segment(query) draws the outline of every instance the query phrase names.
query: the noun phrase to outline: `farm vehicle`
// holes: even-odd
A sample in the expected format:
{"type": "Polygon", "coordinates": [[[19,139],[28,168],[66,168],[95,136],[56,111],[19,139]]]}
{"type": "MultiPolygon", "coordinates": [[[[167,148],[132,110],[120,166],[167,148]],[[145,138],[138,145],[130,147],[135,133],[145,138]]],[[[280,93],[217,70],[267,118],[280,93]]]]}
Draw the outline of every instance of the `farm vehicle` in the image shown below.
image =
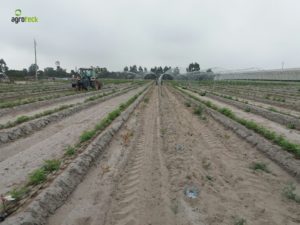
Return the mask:
{"type": "Polygon", "coordinates": [[[97,75],[94,68],[79,68],[79,72],[75,75],[73,75],[72,80],[72,87],[78,90],[83,90],[94,89],[99,90],[102,88],[103,84],[98,78],[97,80],[97,75]]]}

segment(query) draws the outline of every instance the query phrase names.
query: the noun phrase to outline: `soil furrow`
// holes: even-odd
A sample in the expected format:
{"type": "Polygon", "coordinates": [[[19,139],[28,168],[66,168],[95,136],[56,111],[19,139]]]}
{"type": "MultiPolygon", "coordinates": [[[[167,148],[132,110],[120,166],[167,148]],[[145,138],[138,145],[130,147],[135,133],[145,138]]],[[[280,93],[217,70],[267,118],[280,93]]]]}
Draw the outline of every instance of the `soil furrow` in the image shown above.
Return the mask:
{"type": "Polygon", "coordinates": [[[30,172],[41,165],[45,159],[59,158],[64,154],[64,150],[70,145],[74,145],[79,139],[79,137],[83,131],[90,129],[106,115],[131,97],[141,91],[144,87],[141,87],[124,94],[105,101],[73,115],[58,122],[50,125],[43,129],[25,138],[20,139],[12,143],[1,146],[1,154],[0,171],[1,177],[0,186],[1,194],[12,188],[17,183],[24,181],[30,172]]]}
{"type": "Polygon", "coordinates": [[[48,220],[48,225],[79,225],[83,224],[92,225],[161,225],[188,224],[232,225],[245,220],[247,224],[255,224],[278,225],[287,224],[292,225],[300,223],[299,204],[287,198],[282,194],[284,189],[290,182],[294,183],[297,192],[300,191],[299,183],[280,167],[248,143],[204,113],[200,116],[193,114],[193,107],[184,107],[185,99],[178,93],[167,87],[155,87],[152,92],[136,110],[120,131],[116,134],[102,156],[62,207],[57,210],[48,220]],[[266,166],[266,170],[256,170],[252,168],[253,163],[261,163],[266,166]]]}
{"type": "Polygon", "coordinates": [[[200,96],[190,91],[186,91],[190,94],[193,95],[202,100],[211,102],[217,106],[221,108],[225,107],[229,109],[234,113],[240,118],[243,118],[249,120],[255,121],[256,123],[261,125],[277,133],[278,134],[283,136],[295,143],[300,144],[300,132],[296,130],[292,130],[282,125],[267,119],[261,116],[252,113],[248,113],[236,107],[231,105],[212,98],[204,96],[200,96]]]}
{"type": "Polygon", "coordinates": [[[164,139],[165,147],[169,151],[164,151],[168,166],[173,172],[174,176],[172,185],[177,191],[173,193],[173,208],[176,213],[178,224],[185,224],[188,220],[192,224],[233,224],[239,218],[244,218],[248,224],[297,224],[300,220],[300,214],[298,210],[298,204],[283,197],[282,190],[289,182],[295,183],[299,191],[299,185],[296,180],[246,142],[242,140],[230,131],[225,129],[219,124],[210,118],[194,116],[183,107],[183,101],[179,95],[169,94],[167,99],[162,106],[162,113],[163,129],[167,129],[164,139]],[[199,191],[199,196],[196,200],[185,197],[184,191],[187,186],[196,186],[199,191]],[[250,168],[254,162],[261,162],[266,164],[270,172],[256,171],[250,168]],[[165,115],[169,111],[169,116],[174,119],[176,115],[181,121],[173,124],[171,118],[168,122],[165,115]],[[172,130],[168,131],[172,122],[172,130]]]}

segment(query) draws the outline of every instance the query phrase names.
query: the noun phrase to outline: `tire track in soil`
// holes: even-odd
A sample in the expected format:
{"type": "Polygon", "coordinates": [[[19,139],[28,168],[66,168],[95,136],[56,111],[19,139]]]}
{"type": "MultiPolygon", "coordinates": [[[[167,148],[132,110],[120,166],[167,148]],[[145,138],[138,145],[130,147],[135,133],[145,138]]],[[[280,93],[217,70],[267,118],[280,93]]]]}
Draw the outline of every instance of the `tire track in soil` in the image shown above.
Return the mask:
{"type": "Polygon", "coordinates": [[[69,199],[48,221],[48,225],[78,225],[85,224],[89,225],[128,224],[135,224],[139,225],[146,224],[158,225],[165,224],[174,224],[168,217],[169,209],[167,206],[167,200],[165,196],[167,185],[164,181],[166,181],[167,171],[162,160],[160,152],[160,147],[161,143],[159,126],[160,122],[158,114],[158,99],[157,88],[153,88],[150,99],[148,104],[143,103],[136,109],[134,113],[115,137],[105,152],[104,156],[99,160],[83,181],[77,188],[69,199]],[[133,136],[127,145],[124,142],[124,135],[133,132],[133,136]],[[110,167],[107,172],[103,174],[103,168],[110,167]]]}
{"type": "Polygon", "coordinates": [[[225,130],[223,126],[211,119],[201,120],[186,109],[183,105],[182,97],[163,88],[162,100],[160,105],[162,125],[164,132],[163,153],[170,176],[169,175],[171,189],[170,196],[172,203],[171,207],[176,217],[176,224],[208,224],[212,225],[227,224],[234,224],[235,217],[241,217],[246,219],[248,224],[279,224],[299,224],[300,220],[299,204],[288,200],[282,196],[282,190],[290,180],[295,183],[298,191],[300,190],[299,184],[290,176],[278,166],[229,130],[225,130]],[[183,192],[184,188],[189,185],[193,185],[199,188],[200,194],[197,199],[188,199],[183,192]],[[271,173],[255,172],[249,168],[250,164],[257,161],[266,163],[271,173]]]}
{"type": "Polygon", "coordinates": [[[129,159],[128,163],[124,171],[121,175],[117,188],[113,195],[113,200],[110,212],[106,224],[109,225],[133,225],[150,224],[154,225],[167,224],[175,224],[171,221],[170,214],[170,210],[168,206],[168,198],[163,195],[167,192],[168,186],[166,183],[168,174],[160,153],[161,146],[160,127],[160,122],[158,106],[158,89],[156,87],[145,112],[145,117],[142,122],[138,135],[137,144],[132,150],[133,157],[129,159]]]}
{"type": "Polygon", "coordinates": [[[134,95],[143,89],[145,87],[140,87],[124,94],[113,98],[81,111],[56,123],[51,124],[45,128],[25,138],[20,139],[14,142],[1,146],[0,165],[0,176],[1,174],[0,187],[1,193],[4,193],[9,190],[15,185],[24,181],[30,172],[42,165],[43,161],[47,159],[60,158],[64,153],[64,149],[66,149],[68,145],[73,145],[78,141],[79,137],[83,131],[93,128],[96,122],[98,122],[107,114],[134,95]]]}

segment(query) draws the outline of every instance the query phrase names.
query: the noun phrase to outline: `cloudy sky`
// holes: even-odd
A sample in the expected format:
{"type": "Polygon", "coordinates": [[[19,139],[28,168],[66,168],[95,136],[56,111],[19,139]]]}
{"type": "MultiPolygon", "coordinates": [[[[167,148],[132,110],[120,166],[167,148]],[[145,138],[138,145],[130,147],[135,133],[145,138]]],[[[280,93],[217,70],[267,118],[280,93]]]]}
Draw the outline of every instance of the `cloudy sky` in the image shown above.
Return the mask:
{"type": "Polygon", "coordinates": [[[49,66],[54,67],[56,59],[60,61],[63,68],[72,69],[76,67],[91,66],[106,67],[110,70],[122,70],[125,65],[131,65],[135,64],[150,67],[156,65],[178,66],[184,68],[191,62],[198,62],[202,68],[233,69],[256,68],[280,68],[284,61],[284,67],[300,67],[300,0],[294,0],[128,0],[1,0],[0,13],[0,58],[4,59],[10,68],[22,69],[34,62],[33,45],[33,38],[37,39],[38,49],[38,65],[42,68],[49,66]],[[22,16],[35,16],[39,18],[39,23],[25,23],[13,24],[10,19],[15,15],[15,9],[22,9],[22,16]]]}

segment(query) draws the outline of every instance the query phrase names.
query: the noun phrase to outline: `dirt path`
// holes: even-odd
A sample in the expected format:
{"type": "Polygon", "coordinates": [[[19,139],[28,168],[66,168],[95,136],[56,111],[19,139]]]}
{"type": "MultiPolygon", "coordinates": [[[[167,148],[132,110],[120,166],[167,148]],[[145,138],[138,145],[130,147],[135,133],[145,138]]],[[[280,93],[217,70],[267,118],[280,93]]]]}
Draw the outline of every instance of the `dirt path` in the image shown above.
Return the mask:
{"type": "Polygon", "coordinates": [[[190,94],[195,96],[200,99],[205,101],[209,101],[219,107],[225,107],[231,110],[239,117],[245,119],[254,121],[259,124],[285,137],[295,143],[296,143],[300,144],[300,131],[288,129],[288,128],[282,125],[267,119],[261,116],[251,113],[246,112],[236,107],[220,101],[214,99],[209,97],[203,96],[198,95],[200,94],[193,93],[195,92],[184,90],[186,91],[190,94]]]}
{"type": "Polygon", "coordinates": [[[163,194],[165,193],[166,169],[164,166],[160,152],[161,148],[161,139],[159,136],[160,129],[159,128],[158,93],[156,88],[152,93],[148,104],[142,103],[133,115],[114,139],[108,148],[104,156],[97,162],[95,167],[89,173],[85,179],[78,187],[66,204],[57,211],[49,220],[48,224],[79,225],[84,224],[88,225],[101,224],[158,224],[175,224],[168,221],[168,211],[170,211],[166,206],[163,194]],[[124,138],[127,134],[132,134],[129,142],[124,138]]]}
{"type": "Polygon", "coordinates": [[[189,225],[232,225],[240,219],[245,219],[248,224],[280,225],[285,224],[292,225],[300,223],[300,213],[298,204],[282,196],[282,190],[289,181],[294,182],[299,192],[300,185],[282,169],[229,130],[225,130],[221,125],[209,118],[202,120],[197,116],[192,114],[191,109],[185,108],[182,97],[171,92],[164,87],[162,91],[155,87],[148,104],[142,103],[121,130],[115,137],[101,159],[97,161],[86,177],[62,207],[58,209],[54,215],[49,218],[48,225],[150,225],[180,225],[184,224],[189,225]],[[248,167],[254,162],[261,162],[266,163],[270,173],[255,171],[248,167]],[[186,196],[184,191],[191,187],[199,190],[198,197],[193,199],[186,196]]]}
{"type": "Polygon", "coordinates": [[[136,94],[141,91],[144,87],[140,87],[136,89],[117,97],[113,98],[82,111],[49,126],[27,137],[11,143],[1,146],[0,163],[0,176],[1,174],[0,187],[1,193],[3,193],[10,189],[14,184],[25,180],[28,174],[34,169],[40,166],[45,159],[59,158],[64,152],[68,145],[74,145],[79,139],[79,137],[83,131],[93,128],[97,122],[98,122],[107,114],[136,94]]]}

